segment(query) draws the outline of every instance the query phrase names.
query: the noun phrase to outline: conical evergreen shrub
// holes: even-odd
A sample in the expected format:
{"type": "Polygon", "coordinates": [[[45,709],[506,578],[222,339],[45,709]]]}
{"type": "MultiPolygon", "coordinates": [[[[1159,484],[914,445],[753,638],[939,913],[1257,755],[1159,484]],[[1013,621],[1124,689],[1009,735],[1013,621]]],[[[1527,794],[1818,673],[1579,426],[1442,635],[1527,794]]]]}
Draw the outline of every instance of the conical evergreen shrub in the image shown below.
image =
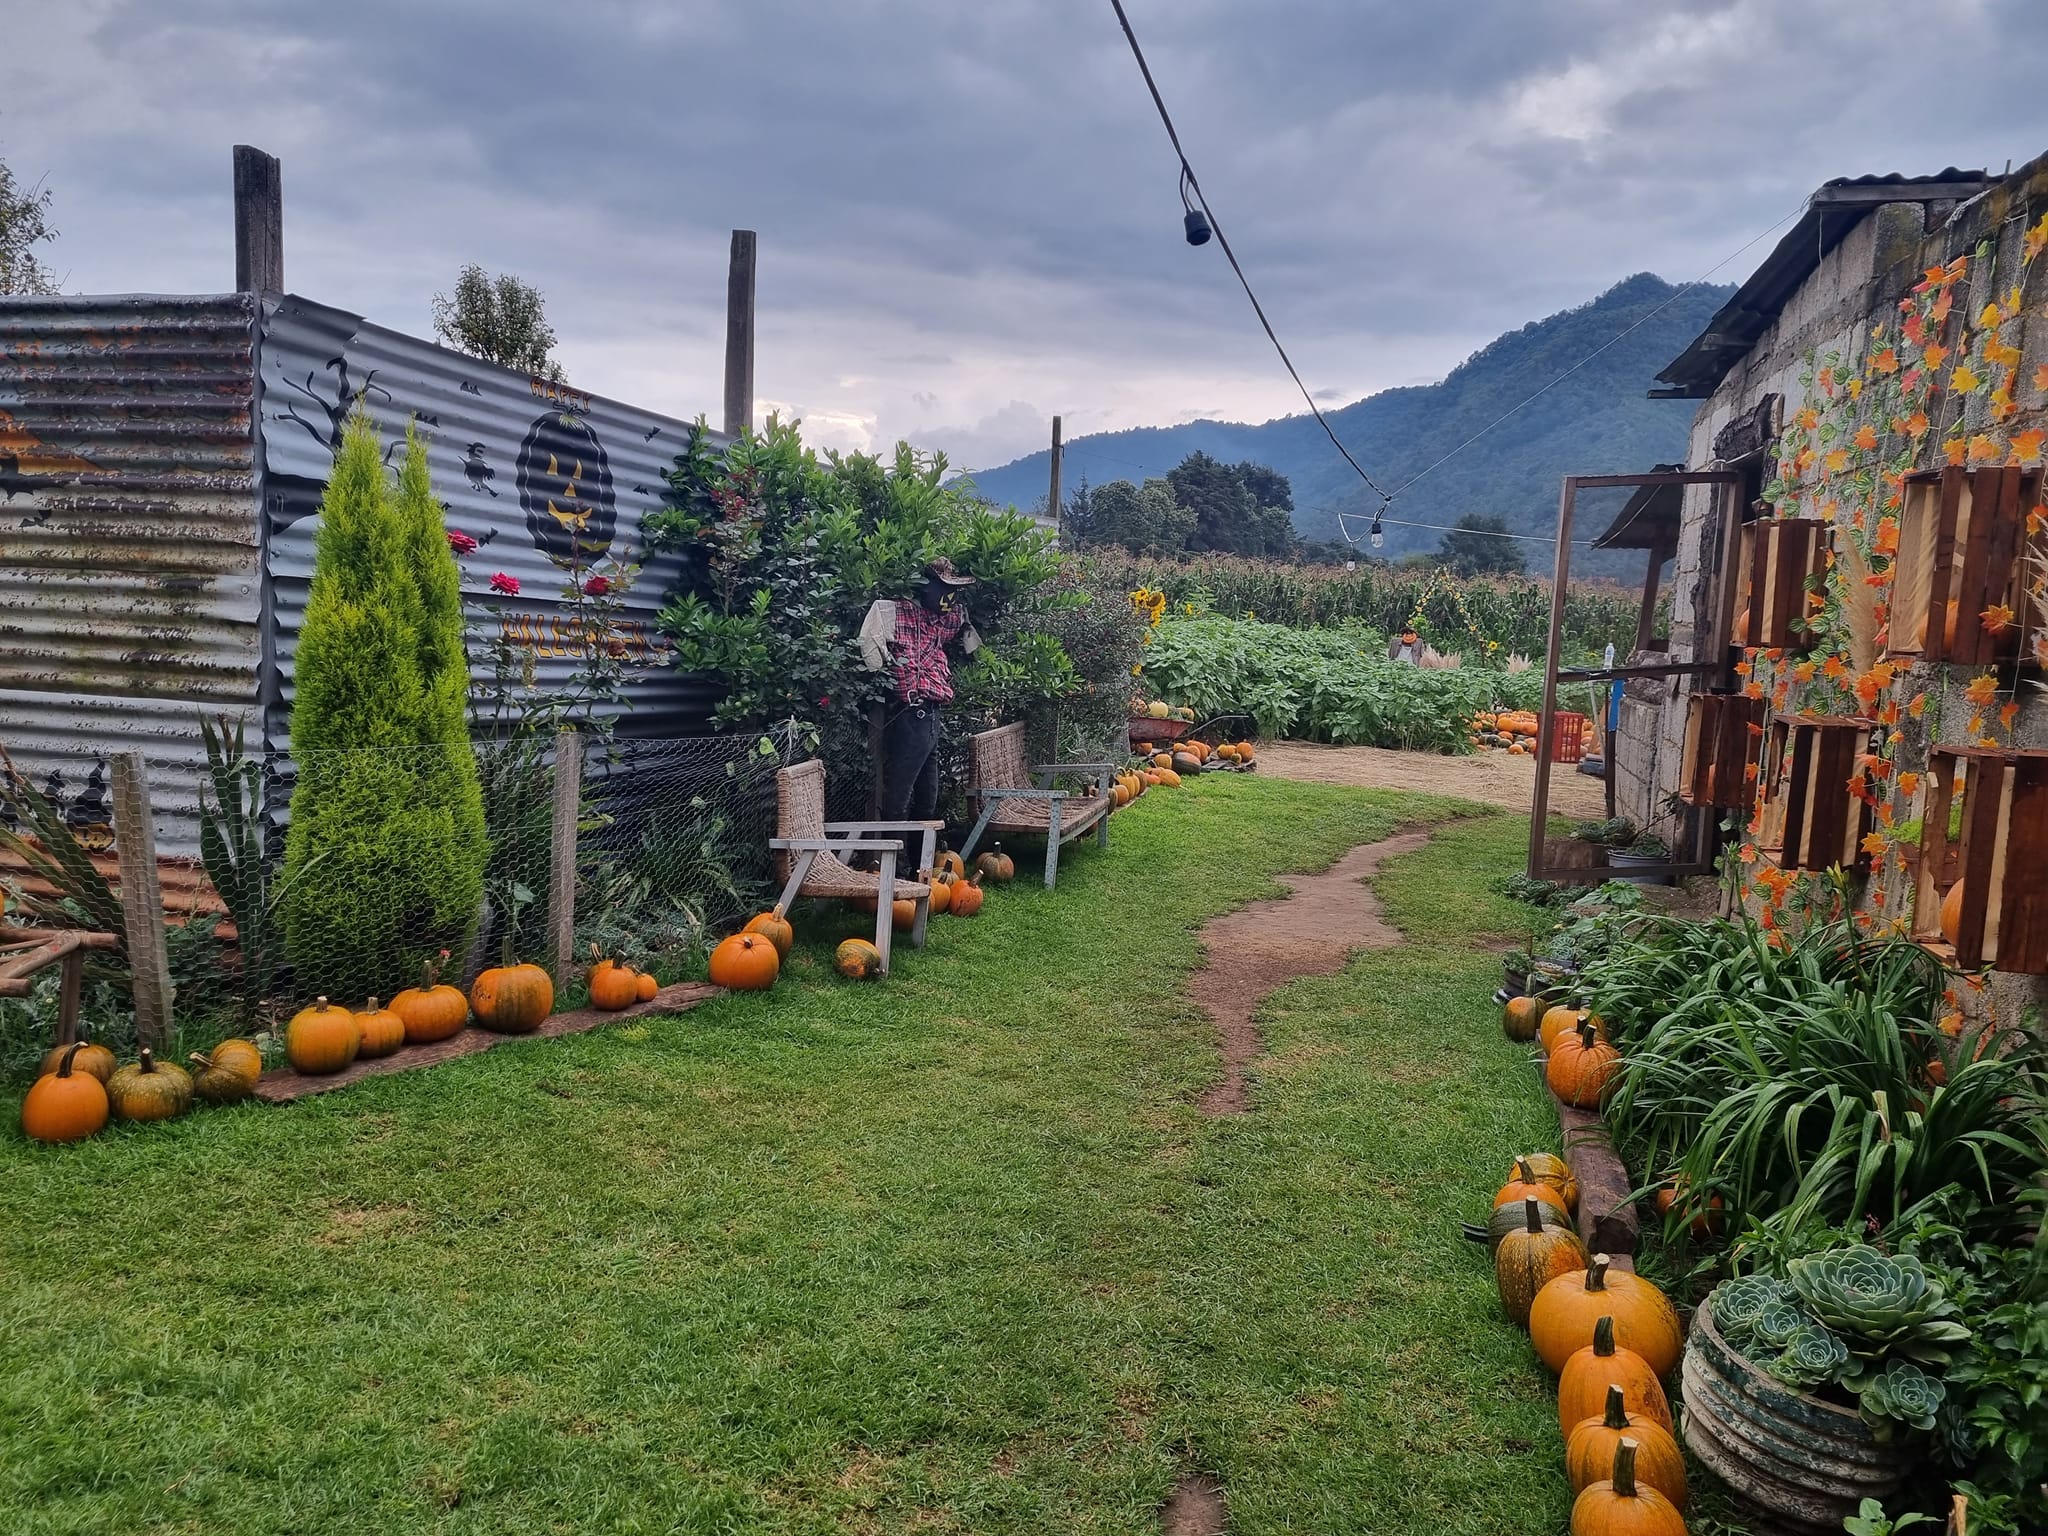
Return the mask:
{"type": "Polygon", "coordinates": [[[286,845],[283,917],[287,947],[300,991],[349,998],[406,986],[435,951],[465,948],[477,919],[487,847],[477,772],[466,729],[467,668],[462,646],[459,579],[428,479],[423,444],[410,432],[402,485],[394,491],[373,426],[360,408],[349,419],[324,496],[307,607],[295,657],[291,745],[298,772],[286,845]]]}

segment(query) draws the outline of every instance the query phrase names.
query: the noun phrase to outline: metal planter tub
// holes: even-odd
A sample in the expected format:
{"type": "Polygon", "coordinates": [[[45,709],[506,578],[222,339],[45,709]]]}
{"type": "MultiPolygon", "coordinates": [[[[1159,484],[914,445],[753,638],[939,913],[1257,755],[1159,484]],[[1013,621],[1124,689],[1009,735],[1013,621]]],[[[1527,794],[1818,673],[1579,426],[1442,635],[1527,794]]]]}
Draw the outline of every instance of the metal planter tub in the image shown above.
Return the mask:
{"type": "Polygon", "coordinates": [[[1911,1459],[1897,1445],[1878,1443],[1855,1410],[1788,1387],[1747,1361],[1716,1331],[1709,1306],[1703,1303],[1695,1315],[1683,1357],[1684,1441],[1693,1454],[1746,1500],[1795,1529],[1838,1532],[1866,1497],[1882,1499],[1900,1486],[1911,1459]]]}

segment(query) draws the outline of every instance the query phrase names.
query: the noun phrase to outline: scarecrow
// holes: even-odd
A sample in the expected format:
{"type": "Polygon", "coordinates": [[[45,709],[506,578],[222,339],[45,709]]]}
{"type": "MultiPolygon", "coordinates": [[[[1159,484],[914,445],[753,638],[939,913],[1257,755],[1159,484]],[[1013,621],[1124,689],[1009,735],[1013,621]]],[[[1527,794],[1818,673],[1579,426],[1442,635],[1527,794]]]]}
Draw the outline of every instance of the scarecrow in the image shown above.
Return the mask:
{"type": "Polygon", "coordinates": [[[939,789],[937,751],[942,732],[942,710],[954,697],[949,645],[957,641],[961,655],[971,655],[981,644],[962,600],[962,589],[972,586],[974,578],[956,572],[950,560],[940,556],[925,567],[924,580],[914,601],[876,601],[869,609],[857,639],[869,670],[890,670],[892,699],[883,732],[883,785],[880,810],[884,820],[934,819],[939,789]]]}

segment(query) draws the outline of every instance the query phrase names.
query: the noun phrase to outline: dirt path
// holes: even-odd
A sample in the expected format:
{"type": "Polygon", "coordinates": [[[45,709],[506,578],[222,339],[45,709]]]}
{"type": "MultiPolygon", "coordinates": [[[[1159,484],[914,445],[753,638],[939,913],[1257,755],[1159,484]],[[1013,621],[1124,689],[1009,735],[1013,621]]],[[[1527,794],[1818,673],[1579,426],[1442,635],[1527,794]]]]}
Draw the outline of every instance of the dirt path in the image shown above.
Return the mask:
{"type": "MultiPolygon", "coordinates": [[[[1526,814],[1534,803],[1535,761],[1494,751],[1465,757],[1354,746],[1340,747],[1282,740],[1258,745],[1258,771],[1289,779],[1346,786],[1425,791],[1464,798],[1526,814]]],[[[1558,764],[1551,775],[1551,812],[1575,819],[1605,818],[1605,793],[1602,781],[1578,773],[1574,765],[1558,764]]]]}
{"type": "Polygon", "coordinates": [[[1247,1068],[1264,1047],[1252,1017],[1263,998],[1298,976],[1337,973],[1356,950],[1393,947],[1403,941],[1401,933],[1385,921],[1377,897],[1367,883],[1384,859],[1414,851],[1428,842],[1428,832],[1409,832],[1351,849],[1324,873],[1279,875],[1290,896],[1256,903],[1209,921],[1199,934],[1208,958],[1190,981],[1190,995],[1215,1021],[1221,1036],[1224,1075],[1201,1095],[1197,1106],[1209,1115],[1242,1113],[1251,1105],[1247,1068]]]}

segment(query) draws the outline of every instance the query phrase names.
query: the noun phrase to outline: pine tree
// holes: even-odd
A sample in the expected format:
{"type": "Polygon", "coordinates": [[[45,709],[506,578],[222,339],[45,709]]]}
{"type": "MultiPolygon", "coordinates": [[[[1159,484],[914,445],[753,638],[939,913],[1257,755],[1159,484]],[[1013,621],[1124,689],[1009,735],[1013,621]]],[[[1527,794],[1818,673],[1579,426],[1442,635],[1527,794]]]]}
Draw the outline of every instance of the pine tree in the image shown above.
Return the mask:
{"type": "Polygon", "coordinates": [[[427,475],[423,445],[410,433],[403,483],[395,493],[368,416],[359,409],[348,421],[323,500],[311,584],[295,659],[291,746],[298,768],[286,848],[283,914],[287,945],[300,989],[348,999],[409,984],[424,957],[466,944],[480,904],[486,841],[477,771],[466,730],[467,665],[462,651],[459,582],[427,475]]]}

